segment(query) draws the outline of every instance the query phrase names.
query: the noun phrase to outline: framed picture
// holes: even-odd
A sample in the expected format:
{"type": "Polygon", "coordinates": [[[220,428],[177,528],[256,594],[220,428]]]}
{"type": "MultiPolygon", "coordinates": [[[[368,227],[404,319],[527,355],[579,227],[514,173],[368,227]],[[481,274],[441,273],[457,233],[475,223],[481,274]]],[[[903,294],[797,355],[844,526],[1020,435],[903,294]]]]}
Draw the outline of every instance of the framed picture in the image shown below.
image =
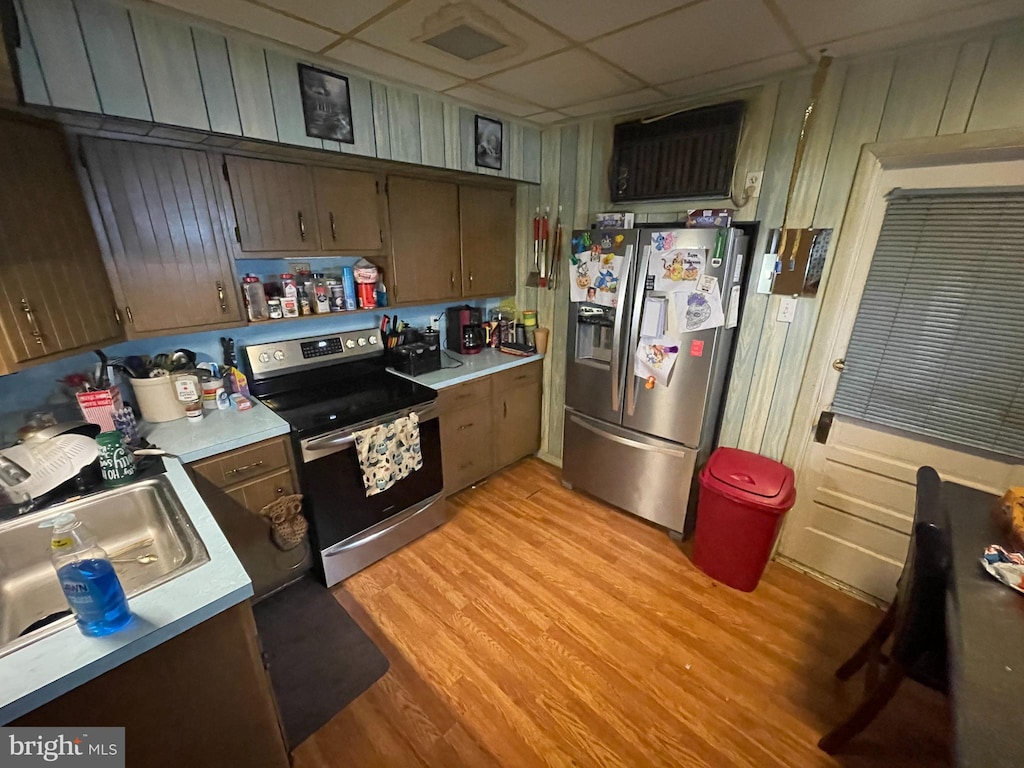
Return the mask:
{"type": "Polygon", "coordinates": [[[353,144],[354,136],[348,77],[300,63],[298,69],[301,96],[306,132],[307,136],[353,144]]]}
{"type": "Polygon", "coordinates": [[[475,166],[498,170],[502,169],[502,122],[479,115],[475,115],[475,166]]]}

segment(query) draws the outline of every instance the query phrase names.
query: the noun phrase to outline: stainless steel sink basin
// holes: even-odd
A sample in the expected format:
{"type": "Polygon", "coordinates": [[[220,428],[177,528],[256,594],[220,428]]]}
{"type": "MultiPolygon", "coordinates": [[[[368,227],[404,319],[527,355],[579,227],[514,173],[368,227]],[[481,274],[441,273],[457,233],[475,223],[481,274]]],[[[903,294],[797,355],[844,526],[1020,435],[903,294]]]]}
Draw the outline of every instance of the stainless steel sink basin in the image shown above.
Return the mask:
{"type": "Polygon", "coordinates": [[[160,475],[0,523],[0,657],[74,623],[73,616],[63,616],[26,633],[28,628],[69,609],[49,557],[50,531],[39,528],[39,524],[66,511],[73,511],[112,558],[130,560],[113,564],[131,604],[131,598],[172,579],[208,561],[209,555],[166,476],[160,475]],[[157,556],[141,558],[147,562],[139,562],[136,557],[148,554],[157,556]]]}

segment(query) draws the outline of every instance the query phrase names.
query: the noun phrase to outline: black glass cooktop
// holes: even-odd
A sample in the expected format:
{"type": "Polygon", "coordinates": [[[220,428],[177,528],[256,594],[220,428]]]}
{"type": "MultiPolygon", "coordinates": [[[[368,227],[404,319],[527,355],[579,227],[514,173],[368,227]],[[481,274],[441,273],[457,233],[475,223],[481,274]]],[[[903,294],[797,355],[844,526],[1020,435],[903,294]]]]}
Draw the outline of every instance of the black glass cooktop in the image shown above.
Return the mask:
{"type": "Polygon", "coordinates": [[[438,396],[435,390],[378,368],[374,370],[363,370],[357,375],[340,378],[331,378],[327,369],[317,369],[303,374],[301,379],[292,378],[289,388],[261,395],[260,400],[288,422],[299,436],[305,437],[349,426],[432,401],[438,396]]]}

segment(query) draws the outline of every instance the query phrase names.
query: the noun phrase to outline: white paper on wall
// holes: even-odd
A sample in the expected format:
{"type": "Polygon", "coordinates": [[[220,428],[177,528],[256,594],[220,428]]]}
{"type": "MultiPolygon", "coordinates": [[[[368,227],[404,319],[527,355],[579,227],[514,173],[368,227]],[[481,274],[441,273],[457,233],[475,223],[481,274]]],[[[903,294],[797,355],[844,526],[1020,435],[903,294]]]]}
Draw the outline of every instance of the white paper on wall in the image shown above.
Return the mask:
{"type": "Polygon", "coordinates": [[[667,385],[679,350],[678,341],[665,338],[657,338],[641,336],[635,353],[634,368],[634,374],[646,381],[653,377],[657,384],[667,385]]]}

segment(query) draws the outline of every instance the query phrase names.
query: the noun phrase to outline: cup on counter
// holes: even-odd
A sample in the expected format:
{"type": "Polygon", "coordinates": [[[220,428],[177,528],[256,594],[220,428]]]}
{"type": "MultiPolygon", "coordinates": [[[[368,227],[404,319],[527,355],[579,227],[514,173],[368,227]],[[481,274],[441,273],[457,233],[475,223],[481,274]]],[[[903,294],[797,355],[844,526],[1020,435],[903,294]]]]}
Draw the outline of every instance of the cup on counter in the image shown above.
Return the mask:
{"type": "Polygon", "coordinates": [[[549,336],[549,329],[541,327],[537,327],[534,332],[534,341],[537,353],[540,354],[545,354],[547,348],[549,336]]]}

